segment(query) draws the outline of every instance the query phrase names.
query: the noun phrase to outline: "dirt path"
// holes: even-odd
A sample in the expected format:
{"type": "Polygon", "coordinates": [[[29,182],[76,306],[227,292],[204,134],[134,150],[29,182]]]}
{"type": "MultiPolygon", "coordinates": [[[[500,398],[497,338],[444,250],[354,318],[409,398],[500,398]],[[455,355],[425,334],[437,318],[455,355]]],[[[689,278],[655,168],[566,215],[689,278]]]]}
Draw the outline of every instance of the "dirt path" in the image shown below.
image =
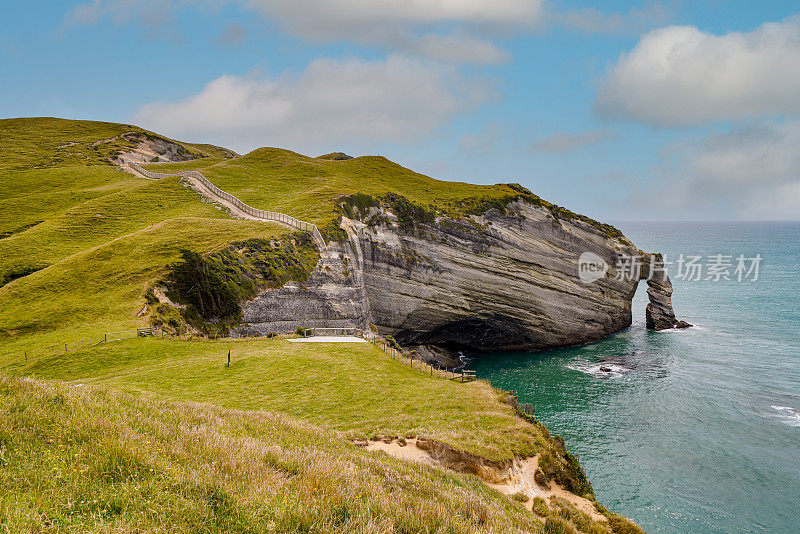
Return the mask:
{"type": "MultiPolygon", "coordinates": [[[[266,222],[275,223],[293,230],[298,229],[291,225],[275,219],[269,219],[252,215],[246,212],[233,203],[217,195],[206,186],[207,185],[197,178],[188,174],[180,173],[164,174],[164,176],[179,176],[204,198],[218,205],[227,210],[232,217],[239,219],[252,220],[266,222]]],[[[162,178],[151,178],[141,172],[132,166],[123,163],[119,166],[124,170],[138,177],[150,180],[157,180],[162,178]]],[[[320,243],[323,247],[325,243],[320,243]]]]}

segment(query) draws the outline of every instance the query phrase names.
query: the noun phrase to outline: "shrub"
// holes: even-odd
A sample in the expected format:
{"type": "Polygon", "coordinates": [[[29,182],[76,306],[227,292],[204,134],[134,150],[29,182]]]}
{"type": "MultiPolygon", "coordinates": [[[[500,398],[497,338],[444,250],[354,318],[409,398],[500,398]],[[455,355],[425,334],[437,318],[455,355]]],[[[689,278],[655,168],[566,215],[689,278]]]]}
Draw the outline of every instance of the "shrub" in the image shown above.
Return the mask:
{"type": "Polygon", "coordinates": [[[172,289],[179,295],[180,300],[191,306],[206,320],[235,317],[241,314],[241,308],[239,304],[239,291],[235,284],[225,278],[223,270],[218,263],[206,260],[197,253],[183,249],[181,253],[182,261],[174,266],[171,279],[172,289]]]}
{"type": "Polygon", "coordinates": [[[617,514],[608,514],[609,526],[610,526],[615,534],[643,534],[644,531],[637,525],[625,517],[617,514]]]}
{"type": "Polygon", "coordinates": [[[347,232],[340,226],[342,219],[341,214],[338,218],[331,221],[319,231],[326,242],[344,242],[347,238],[347,232]]]}
{"type": "Polygon", "coordinates": [[[543,532],[546,534],[577,534],[577,530],[565,519],[558,517],[548,517],[545,523],[543,532]]]}
{"type": "Polygon", "coordinates": [[[518,492],[511,495],[512,499],[518,502],[525,503],[529,500],[529,497],[523,492],[518,492]]]}
{"type": "Polygon", "coordinates": [[[535,497],[533,500],[533,504],[532,509],[536,514],[543,517],[547,517],[549,514],[549,508],[545,500],[541,497],[535,497]]]}
{"type": "Polygon", "coordinates": [[[416,224],[431,223],[435,221],[435,213],[420,205],[413,203],[406,198],[395,193],[387,193],[384,198],[394,212],[398,219],[398,223],[401,227],[406,229],[413,228],[416,224]]]}
{"type": "Polygon", "coordinates": [[[361,220],[368,215],[372,207],[377,207],[380,203],[378,199],[370,195],[361,192],[339,197],[338,202],[339,210],[346,216],[351,219],[356,219],[361,220]]]}
{"type": "Polygon", "coordinates": [[[387,336],[386,339],[387,344],[392,348],[396,349],[394,350],[402,351],[402,348],[398,342],[391,336],[387,336]]]}

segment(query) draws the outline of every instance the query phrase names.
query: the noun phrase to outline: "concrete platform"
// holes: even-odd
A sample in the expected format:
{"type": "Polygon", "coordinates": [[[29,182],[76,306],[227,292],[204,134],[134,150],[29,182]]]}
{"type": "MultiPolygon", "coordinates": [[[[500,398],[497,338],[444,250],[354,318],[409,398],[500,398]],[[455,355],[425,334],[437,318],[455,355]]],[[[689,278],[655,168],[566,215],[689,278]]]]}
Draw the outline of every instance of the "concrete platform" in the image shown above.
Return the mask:
{"type": "Polygon", "coordinates": [[[300,338],[294,338],[288,339],[289,342],[304,343],[323,343],[327,342],[334,343],[368,343],[368,341],[360,337],[352,336],[310,336],[312,337],[300,338]]]}

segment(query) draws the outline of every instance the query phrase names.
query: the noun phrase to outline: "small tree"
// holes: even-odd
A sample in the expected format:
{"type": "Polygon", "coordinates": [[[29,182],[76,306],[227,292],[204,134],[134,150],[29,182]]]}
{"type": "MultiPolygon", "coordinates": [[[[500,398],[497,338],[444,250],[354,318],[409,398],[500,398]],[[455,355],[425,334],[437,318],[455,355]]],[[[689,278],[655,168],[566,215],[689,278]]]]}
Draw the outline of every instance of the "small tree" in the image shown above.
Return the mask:
{"type": "Polygon", "coordinates": [[[402,351],[402,348],[398,342],[391,336],[386,336],[386,341],[390,347],[396,350],[401,351],[402,351]]]}

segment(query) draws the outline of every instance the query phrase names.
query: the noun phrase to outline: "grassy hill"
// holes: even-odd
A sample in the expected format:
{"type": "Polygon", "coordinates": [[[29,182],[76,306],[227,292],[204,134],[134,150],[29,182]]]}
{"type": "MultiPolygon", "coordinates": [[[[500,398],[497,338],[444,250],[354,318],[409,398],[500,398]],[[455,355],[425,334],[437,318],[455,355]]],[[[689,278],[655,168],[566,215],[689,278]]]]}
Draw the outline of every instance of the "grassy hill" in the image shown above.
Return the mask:
{"type": "Polygon", "coordinates": [[[57,384],[15,379],[0,379],[0,504],[0,522],[8,532],[114,532],[450,532],[455,533],[540,531],[541,523],[519,503],[498,494],[473,477],[373,455],[351,445],[337,433],[279,413],[226,410],[205,404],[168,402],[124,395],[102,389],[69,387],[57,384]]]}
{"type": "MultiPolygon", "coordinates": [[[[323,227],[333,219],[336,199],[344,194],[361,193],[377,196],[392,192],[402,195],[411,201],[427,207],[433,205],[444,209],[459,200],[473,198],[498,198],[518,193],[506,185],[483,186],[459,182],[440,181],[412,171],[379,156],[364,156],[347,160],[332,160],[307,157],[287,150],[263,147],[240,158],[220,162],[202,169],[203,174],[221,188],[237,196],[246,203],[266,209],[288,213],[323,227]]],[[[171,169],[175,164],[153,165],[153,168],[171,169]]],[[[193,168],[192,162],[186,162],[180,168],[193,168]]]]}
{"type": "MultiPolygon", "coordinates": [[[[271,223],[234,220],[174,178],[157,181],[142,180],[108,163],[116,151],[130,149],[128,133],[158,135],[129,125],[54,119],[0,119],[0,341],[0,373],[5,377],[0,384],[0,521],[12,531],[292,532],[508,532],[545,530],[549,532],[611,532],[611,526],[555,509],[546,521],[472,477],[374,455],[350,444],[355,438],[413,435],[437,440],[456,450],[498,462],[539,453],[549,458],[565,481],[572,480],[578,493],[591,492],[575,462],[542,425],[522,419],[501,394],[482,382],[461,384],[428,375],[391,358],[370,345],[296,345],[282,339],[208,340],[130,339],[99,344],[105,333],[146,326],[148,317],[140,315],[148,291],[186,249],[206,255],[247,239],[288,239],[287,228],[271,223]],[[228,350],[233,354],[231,368],[222,366],[228,350]]],[[[391,191],[425,206],[463,211],[466,200],[504,198],[518,192],[512,187],[443,182],[410,171],[383,158],[317,159],[278,149],[261,149],[236,159],[219,147],[182,143],[198,159],[149,167],[162,170],[199,169],[216,184],[256,207],[281,211],[323,225],[335,220],[338,196],[358,192],[379,196],[391,191]]],[[[617,531],[633,527],[615,518],[617,531]]]]}

